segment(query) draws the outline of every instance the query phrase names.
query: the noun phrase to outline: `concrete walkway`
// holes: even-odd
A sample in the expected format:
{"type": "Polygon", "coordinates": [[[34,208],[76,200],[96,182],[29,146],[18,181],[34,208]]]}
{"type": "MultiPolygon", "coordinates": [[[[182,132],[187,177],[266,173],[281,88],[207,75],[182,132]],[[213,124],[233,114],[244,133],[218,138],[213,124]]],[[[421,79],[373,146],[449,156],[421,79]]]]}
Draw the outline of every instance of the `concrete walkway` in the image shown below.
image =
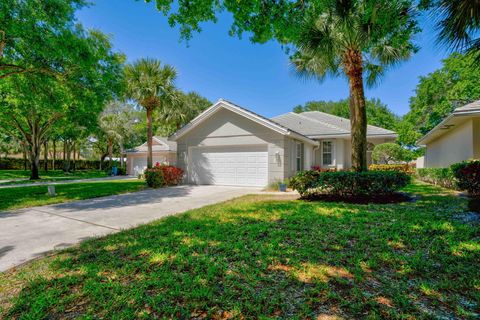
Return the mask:
{"type": "MultiPolygon", "coordinates": [[[[137,179],[136,177],[130,176],[110,176],[112,177],[92,178],[81,179],[71,180],[50,181],[40,182],[36,182],[13,184],[8,184],[0,185],[0,189],[3,188],[30,187],[28,186],[55,185],[74,183],[87,182],[103,181],[120,180],[137,179]]],[[[26,181],[31,181],[27,179],[26,181]]],[[[11,181],[13,180],[9,180],[7,181],[11,181]]]]}
{"type": "Polygon", "coordinates": [[[250,193],[258,193],[259,189],[252,188],[209,186],[179,186],[170,188],[152,189],[138,192],[54,205],[36,207],[7,212],[0,212],[0,271],[3,271],[53,250],[68,247],[88,238],[105,235],[152,221],[173,214],[227,200],[250,193]]]}

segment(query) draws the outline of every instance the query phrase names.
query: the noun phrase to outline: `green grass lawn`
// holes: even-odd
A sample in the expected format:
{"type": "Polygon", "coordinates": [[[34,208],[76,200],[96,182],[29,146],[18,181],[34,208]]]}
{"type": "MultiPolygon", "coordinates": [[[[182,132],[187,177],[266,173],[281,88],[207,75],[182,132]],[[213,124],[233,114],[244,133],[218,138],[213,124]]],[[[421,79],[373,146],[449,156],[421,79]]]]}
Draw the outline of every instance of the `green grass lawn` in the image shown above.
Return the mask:
{"type": "MultiPolygon", "coordinates": [[[[96,170],[80,170],[70,173],[66,173],[61,170],[57,170],[53,171],[51,170],[47,172],[41,170],[39,173],[41,180],[27,181],[24,180],[7,182],[0,183],[0,185],[12,184],[27,183],[45,182],[54,181],[60,181],[82,179],[98,178],[107,177],[107,175],[104,171],[96,170]]],[[[30,175],[30,170],[0,170],[0,180],[28,179],[29,179],[30,175]]]]}
{"type": "Polygon", "coordinates": [[[0,211],[16,209],[51,204],[73,201],[117,194],[138,191],[146,187],[144,180],[133,179],[131,180],[123,180],[101,181],[89,182],[73,183],[56,185],[55,187],[57,196],[53,197],[49,196],[47,190],[47,186],[36,186],[8,188],[0,188],[0,211]]]}
{"type": "Polygon", "coordinates": [[[85,242],[78,246],[28,264],[0,276],[0,305],[5,319],[79,318],[146,319],[154,318],[273,319],[359,319],[476,318],[480,304],[480,232],[478,227],[459,223],[451,215],[466,210],[466,201],[435,187],[415,183],[405,190],[422,196],[416,203],[378,205],[361,205],[283,200],[269,196],[247,196],[231,201],[191,211],[130,230],[85,242]]]}

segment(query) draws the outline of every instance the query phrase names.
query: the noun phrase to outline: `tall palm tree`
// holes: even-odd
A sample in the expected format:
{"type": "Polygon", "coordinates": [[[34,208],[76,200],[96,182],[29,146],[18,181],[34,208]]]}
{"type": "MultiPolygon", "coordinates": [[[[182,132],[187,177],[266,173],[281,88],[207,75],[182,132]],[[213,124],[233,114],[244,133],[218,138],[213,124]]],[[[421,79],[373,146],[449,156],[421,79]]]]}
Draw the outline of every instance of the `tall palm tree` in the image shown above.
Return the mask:
{"type": "Polygon", "coordinates": [[[152,167],[152,116],[155,109],[162,107],[171,100],[176,91],[174,83],[177,77],[177,73],[174,67],[164,64],[163,66],[159,60],[148,59],[141,59],[125,67],[126,89],[128,98],[136,100],[139,105],[146,109],[147,121],[147,143],[148,147],[147,164],[148,169],[152,167]]]}
{"type": "Polygon", "coordinates": [[[366,137],[367,125],[364,88],[364,78],[368,86],[376,85],[379,76],[385,72],[386,68],[408,58],[417,50],[412,41],[412,37],[418,30],[415,17],[412,12],[411,1],[403,0],[320,0],[317,7],[312,11],[317,13],[306,17],[295,45],[297,49],[290,59],[298,74],[322,80],[327,76],[334,76],[345,75],[349,80],[352,154],[352,167],[357,171],[367,171],[367,141],[366,137]]]}
{"type": "Polygon", "coordinates": [[[438,21],[437,26],[439,29],[439,40],[456,50],[472,53],[477,55],[477,60],[480,59],[480,38],[479,34],[480,28],[480,0],[424,0],[428,7],[433,6],[433,11],[438,21]]]}

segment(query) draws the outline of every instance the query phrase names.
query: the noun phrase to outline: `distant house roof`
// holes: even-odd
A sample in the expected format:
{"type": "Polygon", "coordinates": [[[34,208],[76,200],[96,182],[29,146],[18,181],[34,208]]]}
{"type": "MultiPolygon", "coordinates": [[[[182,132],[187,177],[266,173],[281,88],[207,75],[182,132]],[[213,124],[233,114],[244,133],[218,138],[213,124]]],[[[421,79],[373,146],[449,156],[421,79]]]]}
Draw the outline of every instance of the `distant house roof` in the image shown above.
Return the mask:
{"type": "Polygon", "coordinates": [[[480,100],[475,101],[460,107],[458,107],[441,122],[431,130],[419,140],[417,141],[417,145],[424,146],[429,142],[442,135],[447,131],[454,127],[462,121],[467,116],[480,116],[480,100]]]}
{"type": "MultiPolygon", "coordinates": [[[[154,136],[153,139],[154,142],[152,146],[152,152],[176,152],[177,148],[177,146],[176,142],[167,140],[167,137],[154,136]]],[[[148,146],[146,141],[145,143],[135,148],[128,150],[127,149],[127,153],[146,153],[148,150],[148,146]]]]}
{"type": "MultiPolygon", "coordinates": [[[[272,118],[272,120],[280,124],[296,131],[311,138],[316,138],[340,136],[350,135],[351,131],[350,119],[344,118],[318,111],[308,111],[310,112],[296,113],[291,112],[272,118]]],[[[396,137],[396,133],[393,131],[371,125],[367,125],[367,136],[396,137]]]]}

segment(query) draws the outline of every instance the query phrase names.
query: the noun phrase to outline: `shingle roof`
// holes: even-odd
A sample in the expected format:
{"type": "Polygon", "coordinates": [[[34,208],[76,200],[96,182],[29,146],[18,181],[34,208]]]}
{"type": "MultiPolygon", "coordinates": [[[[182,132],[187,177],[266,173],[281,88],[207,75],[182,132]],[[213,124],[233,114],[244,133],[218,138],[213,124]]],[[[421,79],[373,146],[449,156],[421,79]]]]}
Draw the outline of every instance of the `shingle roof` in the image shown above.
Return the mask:
{"type": "MultiPolygon", "coordinates": [[[[154,136],[154,139],[158,140],[163,144],[154,144],[152,147],[152,152],[156,152],[169,151],[175,152],[177,150],[177,146],[176,142],[171,141],[167,140],[167,138],[166,137],[154,136]]],[[[133,149],[128,150],[127,153],[139,153],[146,152],[148,151],[148,147],[147,143],[145,143],[133,149]]]]}
{"type": "Polygon", "coordinates": [[[454,111],[454,113],[456,113],[461,112],[459,113],[474,111],[480,111],[480,100],[478,100],[468,104],[461,107],[456,108],[454,111]]]}
{"type": "MultiPolygon", "coordinates": [[[[290,128],[304,135],[312,137],[312,136],[329,135],[348,135],[351,131],[350,120],[348,119],[321,112],[317,111],[310,111],[297,114],[292,112],[272,118],[275,121],[286,127],[290,128]]],[[[396,132],[371,125],[367,125],[367,135],[394,135],[396,132]]]]}

